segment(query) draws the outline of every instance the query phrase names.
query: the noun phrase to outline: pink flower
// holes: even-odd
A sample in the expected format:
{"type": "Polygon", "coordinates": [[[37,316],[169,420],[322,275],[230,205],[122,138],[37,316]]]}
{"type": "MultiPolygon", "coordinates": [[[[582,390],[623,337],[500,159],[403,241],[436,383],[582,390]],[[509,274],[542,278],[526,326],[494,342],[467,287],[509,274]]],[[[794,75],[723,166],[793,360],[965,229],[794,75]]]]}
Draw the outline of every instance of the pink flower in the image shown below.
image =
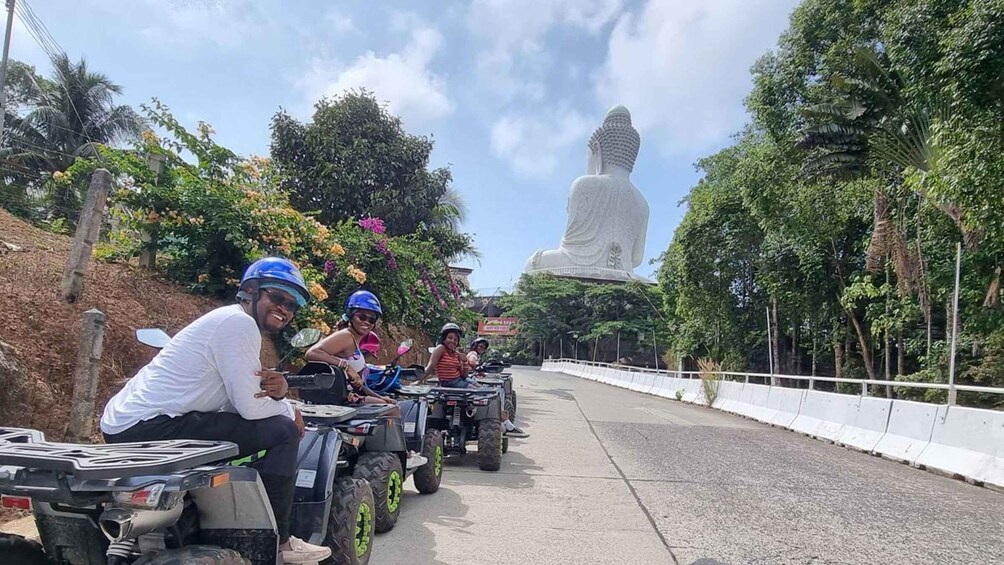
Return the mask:
{"type": "Polygon", "coordinates": [[[327,260],[324,265],[323,269],[325,274],[329,274],[333,271],[335,267],[335,263],[331,260],[327,260]]]}
{"type": "Polygon", "coordinates": [[[379,218],[370,217],[359,221],[358,223],[361,228],[368,230],[376,234],[384,234],[386,230],[383,220],[379,218]]]}

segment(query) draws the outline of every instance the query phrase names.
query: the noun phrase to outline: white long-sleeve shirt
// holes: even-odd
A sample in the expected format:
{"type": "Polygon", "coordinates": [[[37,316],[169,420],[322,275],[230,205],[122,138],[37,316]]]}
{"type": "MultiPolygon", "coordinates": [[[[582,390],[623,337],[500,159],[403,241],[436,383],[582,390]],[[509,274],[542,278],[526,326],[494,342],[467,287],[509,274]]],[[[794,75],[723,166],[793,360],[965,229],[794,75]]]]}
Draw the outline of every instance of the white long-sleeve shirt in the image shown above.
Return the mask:
{"type": "Polygon", "coordinates": [[[202,316],[181,330],[157,356],[137,373],[106,405],[100,423],[101,430],[109,435],[119,433],[140,422],[162,415],[174,417],[190,412],[234,412],[250,421],[278,415],[294,418],[294,407],[284,400],[278,401],[268,397],[254,398],[260,391],[260,378],[254,373],[260,369],[261,335],[254,319],[238,304],[218,308],[202,316]]]}

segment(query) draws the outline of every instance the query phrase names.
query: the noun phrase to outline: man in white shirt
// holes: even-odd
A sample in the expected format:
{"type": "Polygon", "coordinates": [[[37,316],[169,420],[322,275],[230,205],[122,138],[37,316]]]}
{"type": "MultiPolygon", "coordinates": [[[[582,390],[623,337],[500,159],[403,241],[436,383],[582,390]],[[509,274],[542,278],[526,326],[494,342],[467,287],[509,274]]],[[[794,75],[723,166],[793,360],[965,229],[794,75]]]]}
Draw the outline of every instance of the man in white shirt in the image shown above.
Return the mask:
{"type": "Polygon", "coordinates": [[[150,363],[141,369],[106,405],[99,425],[108,443],[177,439],[223,440],[238,444],[241,457],[252,457],[270,501],[277,524],[281,553],[285,563],[318,562],[331,556],[328,548],[309,544],[289,535],[291,510],[294,497],[297,448],[305,426],[299,411],[283,399],[288,389],[281,373],[261,369],[260,356],[262,333],[277,333],[285,327],[310,296],[300,272],[290,261],[279,258],[265,258],[250,265],[241,281],[238,304],[214,309],[182,329],[150,363]]]}

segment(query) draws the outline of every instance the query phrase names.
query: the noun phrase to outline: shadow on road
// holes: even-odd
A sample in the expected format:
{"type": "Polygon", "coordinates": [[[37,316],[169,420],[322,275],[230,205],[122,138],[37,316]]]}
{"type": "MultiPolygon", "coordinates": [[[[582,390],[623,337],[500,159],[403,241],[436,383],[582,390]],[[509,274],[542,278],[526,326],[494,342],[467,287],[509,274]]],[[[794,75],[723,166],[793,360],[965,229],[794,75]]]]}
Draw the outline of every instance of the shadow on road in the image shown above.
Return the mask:
{"type": "Polygon", "coordinates": [[[474,523],[464,518],[467,514],[469,507],[463,503],[460,495],[444,485],[435,493],[427,495],[420,494],[409,488],[403,494],[401,515],[397,527],[388,533],[378,534],[371,561],[371,565],[406,563],[426,563],[436,565],[447,565],[436,559],[436,536],[428,526],[432,524],[448,528],[452,534],[474,536],[467,530],[474,523]]]}

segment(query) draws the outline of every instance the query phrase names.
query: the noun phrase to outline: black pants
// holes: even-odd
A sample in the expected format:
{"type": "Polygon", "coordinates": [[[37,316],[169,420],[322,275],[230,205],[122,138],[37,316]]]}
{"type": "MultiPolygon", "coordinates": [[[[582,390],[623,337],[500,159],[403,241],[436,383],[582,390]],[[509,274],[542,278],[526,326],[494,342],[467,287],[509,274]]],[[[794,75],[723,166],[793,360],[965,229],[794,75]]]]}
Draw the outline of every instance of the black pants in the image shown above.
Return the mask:
{"type": "Polygon", "coordinates": [[[266,455],[251,465],[258,470],[275,516],[280,542],[285,543],[289,536],[291,511],[295,487],[296,460],[299,440],[299,430],[292,420],[284,416],[275,416],[259,420],[247,420],[236,414],[225,412],[208,413],[204,412],[193,412],[177,417],[161,416],[141,422],[116,435],[103,434],[107,443],[118,443],[174,439],[216,440],[229,441],[238,445],[241,457],[251,456],[267,449],[266,455]]]}

